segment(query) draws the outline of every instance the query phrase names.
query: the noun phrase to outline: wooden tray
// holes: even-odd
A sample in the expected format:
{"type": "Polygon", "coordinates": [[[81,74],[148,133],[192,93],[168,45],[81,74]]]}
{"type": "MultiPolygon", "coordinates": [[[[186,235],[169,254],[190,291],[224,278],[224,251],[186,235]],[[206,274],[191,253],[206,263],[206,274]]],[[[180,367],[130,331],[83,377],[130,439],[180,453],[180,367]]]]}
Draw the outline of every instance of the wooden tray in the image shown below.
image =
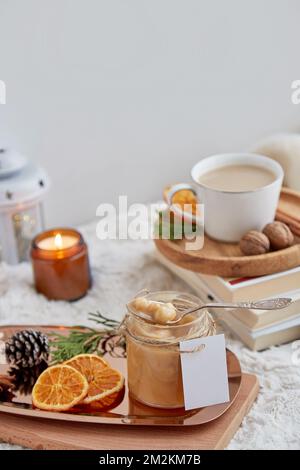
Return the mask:
{"type": "Polygon", "coordinates": [[[172,262],[186,269],[197,272],[225,277],[255,277],[279,272],[300,266],[300,193],[289,189],[284,188],[281,193],[281,196],[276,218],[288,224],[296,236],[295,243],[292,247],[282,250],[271,252],[264,255],[252,256],[243,256],[241,252],[238,244],[226,243],[215,241],[205,235],[204,247],[200,250],[190,251],[186,251],[185,246],[185,240],[169,241],[171,240],[155,240],[156,247],[162,254],[172,262]]]}
{"type": "MultiPolygon", "coordinates": [[[[147,406],[133,399],[126,388],[113,399],[111,403],[106,404],[105,408],[85,407],[74,409],[68,412],[62,412],[42,411],[32,406],[31,393],[25,395],[19,390],[15,391],[15,396],[10,401],[0,402],[0,413],[12,414],[38,420],[39,419],[54,420],[62,422],[73,422],[103,424],[111,424],[119,427],[123,425],[150,426],[175,426],[179,427],[188,426],[193,426],[206,423],[216,419],[226,412],[232,405],[237,397],[241,384],[241,371],[240,364],[236,356],[228,349],[226,356],[227,360],[228,380],[230,401],[228,402],[188,411],[183,408],[177,409],[160,409],[147,406]]],[[[68,334],[71,327],[55,326],[32,326],[6,326],[0,327],[0,332],[4,341],[17,331],[25,329],[36,329],[49,335],[50,333],[68,334]]],[[[127,377],[127,362],[125,357],[113,357],[107,353],[105,357],[112,366],[123,373],[125,380],[127,377]]],[[[0,364],[0,374],[6,374],[9,368],[8,364],[0,364]]]]}
{"type": "Polygon", "coordinates": [[[177,427],[161,428],[126,426],[120,426],[79,423],[40,419],[36,420],[29,417],[19,416],[0,413],[0,439],[11,444],[16,444],[35,449],[70,450],[141,450],[155,449],[159,450],[170,449],[200,450],[205,449],[223,449],[227,446],[239,427],[245,415],[247,414],[258,394],[259,386],[256,376],[248,374],[243,374],[240,390],[234,403],[226,413],[216,420],[209,423],[198,426],[178,428],[177,427]]]}

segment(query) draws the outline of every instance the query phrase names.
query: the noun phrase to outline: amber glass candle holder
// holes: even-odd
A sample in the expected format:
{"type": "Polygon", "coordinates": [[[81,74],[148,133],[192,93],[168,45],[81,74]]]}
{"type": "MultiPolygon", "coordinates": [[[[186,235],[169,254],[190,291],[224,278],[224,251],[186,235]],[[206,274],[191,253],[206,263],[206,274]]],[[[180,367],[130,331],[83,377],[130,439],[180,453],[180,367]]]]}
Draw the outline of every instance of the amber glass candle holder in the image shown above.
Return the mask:
{"type": "Polygon", "coordinates": [[[73,301],[85,296],[91,285],[91,278],[87,245],[84,241],[81,234],[77,230],[66,228],[58,228],[41,233],[35,237],[32,243],[31,255],[35,284],[36,290],[46,296],[48,299],[73,301]]]}

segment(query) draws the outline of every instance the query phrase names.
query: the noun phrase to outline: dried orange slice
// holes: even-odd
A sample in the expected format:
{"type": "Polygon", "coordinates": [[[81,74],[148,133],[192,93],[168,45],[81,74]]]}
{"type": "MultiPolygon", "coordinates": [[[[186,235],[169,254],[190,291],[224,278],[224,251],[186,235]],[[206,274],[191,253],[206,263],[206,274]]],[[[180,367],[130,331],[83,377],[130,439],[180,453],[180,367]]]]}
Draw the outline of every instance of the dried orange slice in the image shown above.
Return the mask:
{"type": "Polygon", "coordinates": [[[89,386],[85,377],[75,369],[66,365],[57,365],[46,369],[39,377],[32,390],[32,398],[34,406],[42,410],[63,411],[68,410],[80,402],[87,394],[89,386]]]}
{"type": "Polygon", "coordinates": [[[93,410],[97,411],[103,411],[108,410],[114,408],[120,404],[123,400],[125,393],[125,387],[122,387],[122,389],[104,397],[100,400],[94,401],[88,405],[84,405],[90,408],[93,412],[93,410]]]}
{"type": "Polygon", "coordinates": [[[106,361],[96,355],[90,354],[81,354],[67,361],[66,364],[74,368],[86,377],[89,387],[86,397],[82,401],[82,403],[87,404],[100,400],[122,389],[124,382],[124,378],[120,372],[110,367],[106,361]]]}
{"type": "Polygon", "coordinates": [[[104,368],[109,366],[107,362],[102,358],[94,354],[79,354],[68,360],[63,363],[72,367],[73,367],[84,375],[89,383],[93,377],[96,369],[98,371],[104,368]]]}
{"type": "MultiPolygon", "coordinates": [[[[173,204],[180,206],[182,210],[187,210],[192,213],[195,214],[197,213],[197,205],[199,201],[198,201],[197,197],[192,190],[188,189],[181,189],[173,195],[171,202],[173,204]]],[[[168,186],[164,189],[163,194],[164,200],[168,203],[170,203],[169,197],[169,193],[172,188],[172,186],[168,186]]]]}
{"type": "Polygon", "coordinates": [[[108,411],[113,409],[117,407],[123,400],[125,393],[125,386],[122,389],[118,391],[106,396],[100,400],[94,401],[89,404],[80,403],[74,407],[71,411],[74,413],[91,413],[108,411]]]}

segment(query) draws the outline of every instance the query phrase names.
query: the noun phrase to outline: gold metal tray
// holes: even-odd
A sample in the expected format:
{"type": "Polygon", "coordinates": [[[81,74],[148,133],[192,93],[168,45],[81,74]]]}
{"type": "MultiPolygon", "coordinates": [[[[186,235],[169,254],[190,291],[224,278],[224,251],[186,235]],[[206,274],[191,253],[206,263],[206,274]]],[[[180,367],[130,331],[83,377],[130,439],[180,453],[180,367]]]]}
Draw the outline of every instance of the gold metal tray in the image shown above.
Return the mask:
{"type": "MultiPolygon", "coordinates": [[[[153,408],[144,405],[130,397],[126,387],[112,398],[111,402],[107,401],[100,407],[79,408],[68,412],[53,412],[36,409],[31,405],[31,394],[25,395],[17,391],[11,402],[0,402],[0,412],[36,418],[89,423],[97,423],[152,426],[181,426],[200,425],[214,420],[222,415],[233,403],[240,388],[242,375],[239,361],[231,351],[227,350],[227,363],[230,401],[226,403],[205,407],[187,412],[184,408],[173,410],[153,408]]],[[[16,332],[25,329],[34,329],[49,334],[53,332],[63,334],[67,334],[71,327],[57,326],[19,325],[15,326],[0,326],[0,340],[4,341],[16,332]]],[[[108,362],[115,368],[120,370],[127,379],[126,357],[113,357],[109,354],[105,356],[108,362]]],[[[6,364],[0,364],[0,374],[6,374],[10,366],[6,364]]]]}

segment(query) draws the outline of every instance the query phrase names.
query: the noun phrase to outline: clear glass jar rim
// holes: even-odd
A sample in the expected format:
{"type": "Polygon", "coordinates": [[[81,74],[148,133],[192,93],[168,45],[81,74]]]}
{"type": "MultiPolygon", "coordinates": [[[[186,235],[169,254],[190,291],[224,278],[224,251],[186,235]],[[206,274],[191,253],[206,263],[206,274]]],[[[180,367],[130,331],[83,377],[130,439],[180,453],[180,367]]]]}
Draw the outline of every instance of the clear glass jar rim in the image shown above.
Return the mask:
{"type": "Polygon", "coordinates": [[[161,339],[141,336],[135,334],[128,329],[126,325],[126,316],[124,320],[125,322],[125,328],[126,334],[128,334],[133,340],[138,342],[142,344],[147,344],[148,346],[167,347],[172,347],[177,346],[179,351],[179,346],[181,341],[194,339],[198,338],[202,338],[215,335],[216,331],[216,326],[215,322],[211,316],[211,315],[206,309],[199,318],[202,320],[202,316],[209,318],[210,324],[207,328],[204,334],[200,334],[196,330],[195,334],[188,336],[188,335],[176,338],[170,339],[168,342],[166,339],[162,340],[161,339]]]}
{"type": "MultiPolygon", "coordinates": [[[[137,315],[136,311],[130,306],[131,300],[127,305],[128,312],[123,320],[124,328],[129,336],[135,340],[149,345],[158,346],[170,346],[179,345],[179,342],[185,339],[190,339],[204,337],[216,334],[216,325],[210,313],[206,310],[201,310],[201,314],[199,314],[200,309],[192,313],[196,316],[194,320],[183,324],[177,325],[152,324],[137,315]],[[143,336],[135,333],[128,322],[128,321],[133,320],[138,325],[148,328],[152,328],[157,331],[163,331],[167,329],[173,331],[174,335],[170,335],[170,339],[164,338],[156,338],[152,335],[147,336],[147,330],[143,336]],[[185,329],[186,333],[176,337],[176,332],[185,329]],[[199,329],[194,331],[193,330],[199,323],[199,329]],[[190,333],[191,334],[186,330],[190,329],[190,333]]],[[[193,308],[197,305],[202,305],[205,303],[195,295],[178,291],[149,291],[143,294],[142,292],[137,294],[135,298],[140,296],[157,301],[167,302],[177,298],[187,301],[187,309],[189,306],[193,308]],[[162,300],[165,296],[166,298],[162,300]]]]}

